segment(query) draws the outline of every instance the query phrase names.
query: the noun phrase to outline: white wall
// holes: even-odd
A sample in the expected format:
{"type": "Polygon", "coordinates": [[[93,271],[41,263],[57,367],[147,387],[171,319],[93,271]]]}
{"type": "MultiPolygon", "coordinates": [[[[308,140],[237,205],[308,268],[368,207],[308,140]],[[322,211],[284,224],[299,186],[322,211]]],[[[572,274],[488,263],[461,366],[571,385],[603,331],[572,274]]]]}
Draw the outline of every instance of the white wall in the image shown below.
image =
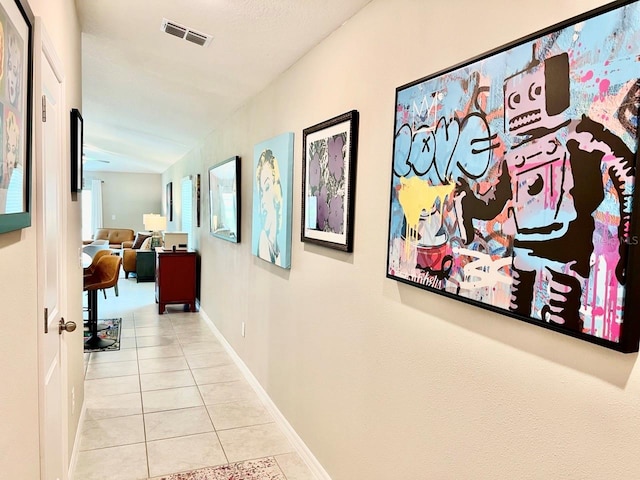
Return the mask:
{"type": "Polygon", "coordinates": [[[0,363],[5,366],[0,392],[0,467],[8,478],[36,478],[39,473],[38,454],[38,400],[36,308],[35,231],[32,227],[15,232],[0,235],[0,273],[2,277],[2,287],[0,291],[0,303],[3,307],[0,317],[5,331],[3,345],[0,349],[0,363]]]}
{"type": "MultiPolygon", "coordinates": [[[[431,2],[415,0],[375,0],[235,114],[196,149],[163,175],[163,182],[178,181],[186,166],[205,175],[208,167],[233,155],[242,156],[242,243],[236,245],[208,236],[208,227],[201,229],[202,283],[201,304],[334,480],[370,479],[635,479],[640,475],[640,374],[635,367],[638,355],[624,355],[386,279],[385,268],[395,88],[604,3],[596,0],[542,0],[528,6],[507,0],[431,2]],[[354,254],[347,254],[300,242],[301,129],[352,109],[360,111],[354,254]],[[252,153],[254,144],[286,131],[295,131],[295,157],[292,268],[288,272],[251,256],[252,153]],[[241,323],[246,322],[246,338],[241,337],[241,323]]],[[[203,194],[203,218],[207,218],[206,194],[203,194]]]]}
{"type": "Polygon", "coordinates": [[[162,213],[162,190],[160,174],[125,173],[101,172],[85,172],[86,185],[90,187],[91,179],[103,180],[103,225],[107,228],[129,228],[135,231],[145,231],[143,221],[143,213],[162,213]]]}
{"type": "MultiPolygon", "coordinates": [[[[42,316],[37,313],[36,232],[33,226],[22,230],[0,235],[0,275],[2,286],[0,290],[1,319],[3,330],[3,339],[0,351],[0,363],[3,367],[2,382],[0,388],[0,478],[34,479],[39,477],[38,384],[38,372],[37,329],[41,326],[42,316]]],[[[41,17],[63,66],[65,76],[67,107],[63,111],[81,107],[80,46],[80,30],[73,0],[29,0],[35,15],[41,17]]],[[[68,297],[66,301],[68,311],[63,313],[65,318],[81,325],[81,271],[77,261],[80,244],[80,203],[72,201],[70,192],[64,198],[67,221],[67,255],[69,259],[68,297]]],[[[70,355],[80,361],[71,361],[68,372],[69,389],[75,388],[78,405],[82,399],[82,336],[70,340],[70,355]]],[[[73,444],[80,411],[79,407],[69,418],[69,447],[73,444]]],[[[36,224],[36,218],[32,218],[32,225],[36,224]]],[[[68,127],[64,134],[68,138],[68,127]]]]}

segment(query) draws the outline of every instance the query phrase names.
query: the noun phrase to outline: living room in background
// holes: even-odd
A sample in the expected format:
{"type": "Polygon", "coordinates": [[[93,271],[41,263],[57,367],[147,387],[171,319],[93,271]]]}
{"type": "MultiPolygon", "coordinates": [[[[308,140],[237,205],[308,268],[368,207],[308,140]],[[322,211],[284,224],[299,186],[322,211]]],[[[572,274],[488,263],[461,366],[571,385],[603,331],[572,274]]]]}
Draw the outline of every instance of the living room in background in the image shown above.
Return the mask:
{"type": "Polygon", "coordinates": [[[631,294],[636,277],[638,241],[633,228],[638,199],[634,192],[638,118],[640,65],[634,46],[640,33],[640,1],[615,3],[592,11],[445,70],[397,88],[394,112],[395,123],[391,179],[387,277],[623,352],[637,351],[640,320],[639,303],[631,294]]]}

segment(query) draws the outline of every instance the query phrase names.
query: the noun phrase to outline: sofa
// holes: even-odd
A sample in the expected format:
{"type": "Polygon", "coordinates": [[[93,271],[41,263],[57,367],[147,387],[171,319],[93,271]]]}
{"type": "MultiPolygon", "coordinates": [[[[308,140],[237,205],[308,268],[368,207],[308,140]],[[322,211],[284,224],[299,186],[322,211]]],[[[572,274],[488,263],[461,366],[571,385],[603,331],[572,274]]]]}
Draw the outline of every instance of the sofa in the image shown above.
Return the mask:
{"type": "Polygon", "coordinates": [[[111,249],[118,250],[122,248],[123,242],[134,241],[135,233],[133,229],[115,228],[98,228],[95,233],[93,239],[82,241],[85,246],[97,240],[107,240],[111,249]]]}

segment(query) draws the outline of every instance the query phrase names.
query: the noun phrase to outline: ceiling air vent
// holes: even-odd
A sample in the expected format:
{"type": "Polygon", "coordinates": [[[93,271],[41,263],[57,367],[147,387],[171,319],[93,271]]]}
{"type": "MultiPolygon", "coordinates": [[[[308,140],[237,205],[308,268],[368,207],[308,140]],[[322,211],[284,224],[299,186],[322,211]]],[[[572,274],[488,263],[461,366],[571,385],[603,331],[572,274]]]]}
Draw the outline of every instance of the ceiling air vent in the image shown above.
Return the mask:
{"type": "Polygon", "coordinates": [[[198,45],[206,47],[211,43],[213,36],[199,32],[169,20],[163,18],[161,30],[169,34],[185,40],[198,45]]]}
{"type": "Polygon", "coordinates": [[[207,41],[210,37],[207,36],[196,32],[191,30],[190,30],[186,32],[185,40],[186,40],[201,46],[204,46],[207,42],[207,41]]]}

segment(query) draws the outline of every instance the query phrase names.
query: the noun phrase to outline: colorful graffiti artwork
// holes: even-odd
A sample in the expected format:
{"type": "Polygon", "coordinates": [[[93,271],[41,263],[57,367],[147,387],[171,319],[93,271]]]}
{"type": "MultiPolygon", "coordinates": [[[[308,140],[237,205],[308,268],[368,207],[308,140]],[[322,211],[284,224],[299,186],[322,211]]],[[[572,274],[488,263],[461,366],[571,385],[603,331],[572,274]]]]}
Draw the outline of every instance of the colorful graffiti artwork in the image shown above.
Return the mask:
{"type": "Polygon", "coordinates": [[[395,133],[392,170],[387,276],[620,350],[637,350],[637,328],[625,324],[625,294],[628,284],[630,250],[638,241],[631,228],[640,99],[640,65],[638,54],[640,31],[640,2],[634,1],[590,12],[490,54],[396,89],[395,133]]]}

